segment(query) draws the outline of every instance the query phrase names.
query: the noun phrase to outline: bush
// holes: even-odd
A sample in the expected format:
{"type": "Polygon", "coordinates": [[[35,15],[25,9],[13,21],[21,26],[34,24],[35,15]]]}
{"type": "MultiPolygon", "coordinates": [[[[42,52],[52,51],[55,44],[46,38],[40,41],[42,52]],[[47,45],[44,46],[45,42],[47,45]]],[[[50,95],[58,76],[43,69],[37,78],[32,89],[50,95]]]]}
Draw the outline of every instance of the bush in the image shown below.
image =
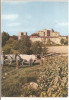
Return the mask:
{"type": "Polygon", "coordinates": [[[51,45],[52,44],[50,39],[47,40],[47,45],[51,45]]]}
{"type": "Polygon", "coordinates": [[[63,37],[60,41],[61,44],[64,44],[64,40],[63,37]]]}
{"type": "Polygon", "coordinates": [[[18,43],[19,52],[22,54],[30,54],[31,50],[30,52],[31,42],[28,36],[23,36],[22,40],[19,40],[18,43]]]}
{"type": "Polygon", "coordinates": [[[67,39],[63,39],[63,37],[60,41],[60,43],[64,45],[68,45],[68,37],[67,39]]]}
{"type": "Polygon", "coordinates": [[[38,41],[39,42],[36,42],[32,43],[31,48],[31,49],[34,55],[35,54],[41,54],[42,50],[42,43],[38,41]]]}
{"type": "MultiPolygon", "coordinates": [[[[17,45],[16,47],[17,40],[12,39],[7,41],[6,42],[5,47],[4,45],[2,49],[5,53],[6,54],[14,53],[15,51],[13,51],[18,49],[17,45]]],[[[16,51],[16,52],[17,52],[18,51],[16,51]]]]}

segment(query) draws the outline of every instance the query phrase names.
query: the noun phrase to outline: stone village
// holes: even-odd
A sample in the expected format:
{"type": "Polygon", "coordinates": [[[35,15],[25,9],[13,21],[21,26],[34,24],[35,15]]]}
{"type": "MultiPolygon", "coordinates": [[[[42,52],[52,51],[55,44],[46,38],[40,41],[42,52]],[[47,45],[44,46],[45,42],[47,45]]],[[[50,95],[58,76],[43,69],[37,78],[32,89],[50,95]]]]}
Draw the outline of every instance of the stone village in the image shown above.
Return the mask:
{"type": "MultiPolygon", "coordinates": [[[[61,44],[60,40],[62,39],[66,39],[68,37],[66,36],[61,36],[59,32],[57,32],[52,29],[50,30],[45,29],[41,30],[37,32],[31,34],[30,36],[30,40],[33,42],[38,41],[42,42],[44,38],[46,40],[46,44],[48,40],[50,40],[52,44],[61,44]]],[[[22,39],[22,38],[24,35],[27,36],[27,32],[19,32],[18,36],[18,40],[22,39]]]]}

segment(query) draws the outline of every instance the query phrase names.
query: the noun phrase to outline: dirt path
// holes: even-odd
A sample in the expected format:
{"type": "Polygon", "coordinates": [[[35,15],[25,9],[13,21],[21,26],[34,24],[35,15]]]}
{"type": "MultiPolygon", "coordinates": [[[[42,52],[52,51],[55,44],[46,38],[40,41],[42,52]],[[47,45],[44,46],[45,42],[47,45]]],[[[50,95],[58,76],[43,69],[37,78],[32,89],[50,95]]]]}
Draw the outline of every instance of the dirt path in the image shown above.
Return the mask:
{"type": "Polygon", "coordinates": [[[52,56],[57,55],[68,56],[68,46],[49,46],[47,50],[48,50],[48,55],[54,55],[52,56]]]}

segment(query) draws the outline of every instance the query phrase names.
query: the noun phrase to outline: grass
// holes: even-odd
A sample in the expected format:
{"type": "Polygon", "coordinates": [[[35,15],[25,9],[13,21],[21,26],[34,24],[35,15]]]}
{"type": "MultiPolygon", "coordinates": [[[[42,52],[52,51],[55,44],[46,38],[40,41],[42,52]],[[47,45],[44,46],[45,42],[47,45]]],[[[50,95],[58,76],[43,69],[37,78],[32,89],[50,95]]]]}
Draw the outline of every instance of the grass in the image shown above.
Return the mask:
{"type": "Polygon", "coordinates": [[[40,67],[39,62],[37,62],[31,67],[28,65],[24,65],[18,69],[16,69],[16,63],[11,64],[13,65],[7,65],[9,64],[4,65],[2,69],[2,96],[7,97],[31,97],[29,96],[36,97],[67,97],[68,93],[68,57],[62,56],[63,57],[59,56],[50,56],[46,58],[42,67],[41,65],[40,67]],[[32,88],[28,87],[30,83],[30,82],[34,82],[38,84],[38,88],[36,90],[32,88]]]}

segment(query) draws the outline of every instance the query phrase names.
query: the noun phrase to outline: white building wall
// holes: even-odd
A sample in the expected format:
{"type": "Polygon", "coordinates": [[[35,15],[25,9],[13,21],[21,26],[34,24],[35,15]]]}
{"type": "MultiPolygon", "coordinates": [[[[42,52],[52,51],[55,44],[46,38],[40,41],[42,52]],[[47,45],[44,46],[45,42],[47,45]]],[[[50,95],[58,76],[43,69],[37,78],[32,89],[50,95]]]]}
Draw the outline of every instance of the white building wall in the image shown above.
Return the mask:
{"type": "MultiPolygon", "coordinates": [[[[50,39],[53,43],[58,44],[62,44],[60,42],[60,38],[46,38],[45,40],[47,44],[48,39],[50,39]]],[[[38,41],[42,42],[44,38],[39,38],[41,37],[38,38],[32,37],[29,39],[33,42],[38,41]]]]}
{"type": "Polygon", "coordinates": [[[62,44],[60,42],[60,38],[50,38],[50,40],[56,44],[62,44]]]}
{"type": "Polygon", "coordinates": [[[42,42],[42,39],[40,37],[34,38],[36,37],[30,37],[30,40],[33,42],[38,41],[42,42]]]}
{"type": "Polygon", "coordinates": [[[59,33],[57,32],[54,32],[50,33],[50,36],[59,36],[59,33]]]}

